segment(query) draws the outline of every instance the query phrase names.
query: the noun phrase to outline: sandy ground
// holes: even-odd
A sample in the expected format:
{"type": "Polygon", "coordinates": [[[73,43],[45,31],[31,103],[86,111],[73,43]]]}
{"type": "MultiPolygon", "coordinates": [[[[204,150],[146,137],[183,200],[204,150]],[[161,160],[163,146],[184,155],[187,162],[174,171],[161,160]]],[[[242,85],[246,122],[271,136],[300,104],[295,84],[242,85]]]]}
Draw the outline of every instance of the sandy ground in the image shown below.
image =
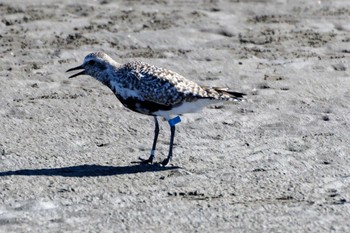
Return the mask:
{"type": "MultiPolygon", "coordinates": [[[[0,232],[350,232],[350,174],[349,123],[350,85],[349,81],[350,25],[350,2],[346,0],[320,1],[277,0],[217,1],[115,1],[108,0],[90,1],[86,4],[66,0],[54,1],[19,1],[1,0],[0,8],[0,232]],[[108,88],[87,76],[68,81],[65,70],[81,64],[85,55],[96,50],[104,51],[121,63],[136,59],[171,69],[200,84],[230,87],[248,94],[246,102],[239,105],[229,104],[209,107],[199,113],[182,116],[183,123],[178,125],[172,164],[165,168],[156,165],[142,166],[132,164],[139,156],[148,157],[151,146],[154,126],[152,117],[140,115],[123,108],[108,88]]],[[[157,155],[158,161],[166,157],[170,132],[167,123],[162,120],[157,155]]]]}

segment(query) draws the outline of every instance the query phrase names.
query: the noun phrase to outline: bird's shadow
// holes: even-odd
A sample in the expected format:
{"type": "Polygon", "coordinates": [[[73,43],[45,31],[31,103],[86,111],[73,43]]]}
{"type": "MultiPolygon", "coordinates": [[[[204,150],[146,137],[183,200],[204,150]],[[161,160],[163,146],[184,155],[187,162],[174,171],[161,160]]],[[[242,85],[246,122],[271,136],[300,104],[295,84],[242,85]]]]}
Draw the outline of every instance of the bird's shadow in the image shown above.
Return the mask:
{"type": "Polygon", "coordinates": [[[151,165],[143,165],[119,166],[114,166],[92,165],[84,164],[86,165],[73,166],[57,168],[30,169],[23,169],[19,170],[7,171],[0,172],[0,177],[17,175],[18,176],[51,176],[74,177],[87,177],[108,176],[119,175],[140,173],[151,172],[155,172],[171,170],[181,168],[176,166],[164,167],[157,164],[151,165]]]}

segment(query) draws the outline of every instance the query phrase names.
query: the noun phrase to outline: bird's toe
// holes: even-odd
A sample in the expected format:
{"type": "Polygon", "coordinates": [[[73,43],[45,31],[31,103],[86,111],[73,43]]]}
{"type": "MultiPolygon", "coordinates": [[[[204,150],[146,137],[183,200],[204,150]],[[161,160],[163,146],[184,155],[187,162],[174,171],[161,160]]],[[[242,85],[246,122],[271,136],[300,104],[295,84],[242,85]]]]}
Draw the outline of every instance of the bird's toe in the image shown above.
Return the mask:
{"type": "Polygon", "coordinates": [[[146,159],[139,157],[139,161],[136,163],[143,164],[152,164],[153,163],[153,159],[154,158],[150,157],[147,159],[146,159]]]}
{"type": "Polygon", "coordinates": [[[161,163],[162,166],[164,166],[168,165],[170,160],[167,158],[168,159],[164,159],[161,163]]]}

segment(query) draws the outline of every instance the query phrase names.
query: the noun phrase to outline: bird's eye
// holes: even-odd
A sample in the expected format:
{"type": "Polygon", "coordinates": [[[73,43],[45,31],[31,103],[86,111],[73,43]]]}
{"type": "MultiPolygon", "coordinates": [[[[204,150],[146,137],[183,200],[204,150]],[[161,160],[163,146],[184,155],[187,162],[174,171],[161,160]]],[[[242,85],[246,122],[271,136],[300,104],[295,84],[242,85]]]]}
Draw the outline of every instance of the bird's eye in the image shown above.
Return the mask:
{"type": "Polygon", "coordinates": [[[90,66],[95,64],[96,62],[94,60],[90,60],[89,62],[88,60],[88,65],[90,65],[90,66]]]}

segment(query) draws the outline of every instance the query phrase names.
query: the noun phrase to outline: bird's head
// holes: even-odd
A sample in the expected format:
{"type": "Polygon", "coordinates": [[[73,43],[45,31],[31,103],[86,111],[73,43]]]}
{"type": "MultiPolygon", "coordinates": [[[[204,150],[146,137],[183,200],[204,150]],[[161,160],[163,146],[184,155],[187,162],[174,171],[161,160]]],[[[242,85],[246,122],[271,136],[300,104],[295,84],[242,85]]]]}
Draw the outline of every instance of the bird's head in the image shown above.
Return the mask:
{"type": "Polygon", "coordinates": [[[106,54],[102,52],[94,52],[96,53],[91,53],[86,56],[82,65],[69,69],[65,72],[75,71],[76,70],[81,70],[81,71],[68,77],[68,78],[72,78],[76,77],[80,75],[87,75],[91,76],[100,81],[103,82],[105,78],[108,78],[107,72],[106,72],[109,67],[113,66],[117,67],[118,63],[116,62],[106,54]]]}

